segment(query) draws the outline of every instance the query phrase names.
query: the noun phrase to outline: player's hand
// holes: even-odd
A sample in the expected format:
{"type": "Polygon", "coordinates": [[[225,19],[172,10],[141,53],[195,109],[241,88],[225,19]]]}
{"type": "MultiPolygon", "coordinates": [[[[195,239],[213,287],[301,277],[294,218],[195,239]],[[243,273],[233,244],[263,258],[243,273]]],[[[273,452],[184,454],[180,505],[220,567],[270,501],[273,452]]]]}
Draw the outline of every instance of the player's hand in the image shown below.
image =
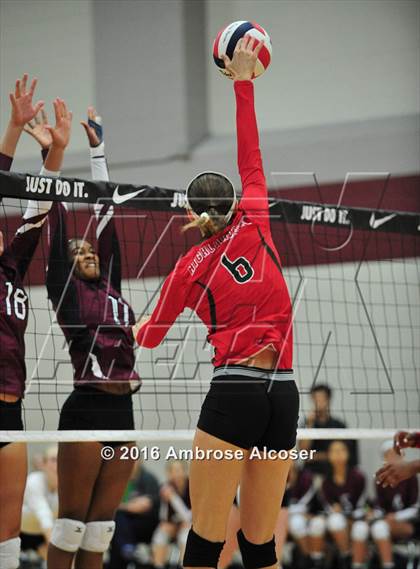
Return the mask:
{"type": "Polygon", "coordinates": [[[72,118],[72,113],[68,109],[63,99],[56,98],[53,103],[55,114],[55,120],[56,122],[55,127],[48,125],[43,125],[50,133],[52,140],[52,146],[64,150],[68,145],[70,137],[72,118]]]}
{"type": "Polygon", "coordinates": [[[400,431],[395,434],[394,439],[394,450],[398,453],[396,454],[402,455],[401,450],[405,448],[414,448],[416,443],[416,437],[414,433],[410,433],[406,431],[400,431]]]}
{"type": "Polygon", "coordinates": [[[139,319],[133,327],[132,325],[132,331],[135,341],[137,338],[137,336],[139,332],[143,325],[147,323],[150,320],[151,316],[149,315],[145,315],[139,319]]]}
{"type": "Polygon", "coordinates": [[[313,410],[309,412],[306,419],[306,427],[308,428],[312,428],[315,423],[316,417],[316,412],[313,410]]]}
{"type": "Polygon", "coordinates": [[[160,495],[163,500],[168,501],[170,500],[174,493],[174,490],[170,487],[171,486],[164,484],[160,490],[160,495]]]}
{"type": "Polygon", "coordinates": [[[84,128],[88,138],[91,147],[97,147],[102,141],[102,133],[101,118],[93,106],[89,106],[88,109],[88,121],[81,121],[80,125],[81,124],[84,128]]]}
{"type": "Polygon", "coordinates": [[[34,119],[34,118],[44,105],[44,101],[38,101],[34,106],[33,101],[33,97],[37,83],[37,78],[33,79],[28,92],[27,89],[28,74],[25,73],[22,78],[17,80],[15,86],[15,92],[8,95],[12,106],[11,115],[11,122],[13,126],[24,129],[25,124],[34,119]]]}
{"type": "Polygon", "coordinates": [[[397,463],[390,463],[385,465],[376,472],[376,483],[380,485],[384,488],[388,486],[395,487],[402,481],[407,479],[411,477],[415,474],[415,469],[413,473],[413,468],[411,462],[399,462],[397,463]]]}
{"type": "Polygon", "coordinates": [[[230,78],[236,81],[243,80],[249,80],[253,78],[259,52],[264,45],[263,41],[258,42],[256,39],[248,35],[238,40],[234,53],[231,61],[228,56],[224,55],[222,56],[225,66],[225,68],[229,73],[230,78]]]}
{"type": "Polygon", "coordinates": [[[40,112],[35,116],[33,120],[29,121],[24,127],[24,131],[34,138],[40,145],[43,149],[47,149],[51,146],[52,142],[52,137],[50,131],[46,127],[48,124],[48,118],[43,107],[40,112]]]}

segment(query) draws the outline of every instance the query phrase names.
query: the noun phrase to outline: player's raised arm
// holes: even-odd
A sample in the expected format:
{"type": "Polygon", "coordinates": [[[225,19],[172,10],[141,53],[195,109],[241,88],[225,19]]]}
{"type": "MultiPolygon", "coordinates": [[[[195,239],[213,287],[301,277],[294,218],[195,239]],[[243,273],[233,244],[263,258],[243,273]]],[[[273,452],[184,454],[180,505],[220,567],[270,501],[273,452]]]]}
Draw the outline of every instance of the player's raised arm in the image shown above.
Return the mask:
{"type": "Polygon", "coordinates": [[[9,122],[0,144],[0,169],[9,170],[14,156],[19,139],[26,123],[32,120],[43,106],[45,102],[39,101],[33,105],[33,98],[37,82],[36,77],[32,81],[29,90],[27,90],[28,74],[24,74],[21,79],[16,80],[15,89],[14,93],[10,93],[9,97],[11,105],[11,114],[9,122]]]}
{"type": "MultiPolygon", "coordinates": [[[[108,202],[93,205],[97,222],[96,233],[101,270],[102,273],[108,275],[112,285],[118,292],[121,292],[121,258],[119,242],[115,227],[114,218],[114,206],[108,202]]],[[[89,142],[90,150],[90,159],[92,179],[100,181],[109,181],[109,174],[105,152],[105,144],[103,134],[102,120],[93,106],[88,107],[88,121],[80,121],[85,130],[89,142]]]]}
{"type": "Polygon", "coordinates": [[[157,346],[162,342],[170,328],[186,306],[186,299],[188,294],[185,280],[179,272],[179,262],[164,282],[158,302],[151,316],[143,316],[133,327],[133,335],[139,345],[149,348],[153,348],[157,346]]]}
{"type": "Polygon", "coordinates": [[[234,81],[234,85],[236,100],[236,117],[238,165],[242,183],[242,192],[241,207],[248,212],[255,212],[263,223],[262,214],[267,221],[268,210],[267,191],[259,143],[259,137],[254,105],[254,86],[251,80],[254,72],[259,52],[263,46],[263,42],[256,43],[252,37],[248,36],[238,42],[231,62],[225,55],[225,66],[230,72],[234,81]]]}
{"type": "MultiPolygon", "coordinates": [[[[31,133],[43,149],[43,144],[50,143],[47,157],[39,175],[54,177],[59,175],[65,151],[70,139],[71,123],[72,115],[67,109],[65,102],[61,99],[55,99],[54,106],[56,123],[55,128],[43,122],[43,130],[39,129],[36,134],[31,133]]],[[[24,276],[37,246],[42,228],[53,202],[29,200],[23,219],[22,224],[18,229],[15,237],[10,246],[10,250],[13,254],[18,264],[18,268],[22,277],[24,276]]]]}

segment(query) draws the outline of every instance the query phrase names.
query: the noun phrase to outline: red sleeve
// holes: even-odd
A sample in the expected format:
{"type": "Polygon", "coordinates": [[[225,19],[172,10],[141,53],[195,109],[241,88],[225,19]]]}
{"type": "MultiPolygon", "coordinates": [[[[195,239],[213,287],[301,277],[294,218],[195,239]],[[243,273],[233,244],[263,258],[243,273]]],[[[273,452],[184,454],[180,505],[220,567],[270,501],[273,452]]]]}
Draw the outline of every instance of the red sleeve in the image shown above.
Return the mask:
{"type": "Polygon", "coordinates": [[[186,305],[187,293],[188,286],[186,280],[182,275],[176,266],[164,282],[157,305],[152,314],[150,319],[146,324],[142,326],[137,335],[136,340],[139,345],[149,348],[153,348],[157,346],[162,342],[168,331],[178,316],[184,309],[186,305]]]}
{"type": "Polygon", "coordinates": [[[234,85],[237,110],[236,115],[238,158],[238,166],[242,184],[242,197],[240,203],[241,208],[260,225],[269,230],[268,201],[267,188],[263,168],[261,154],[259,146],[259,137],[254,105],[254,87],[252,81],[236,81],[234,85]]]}

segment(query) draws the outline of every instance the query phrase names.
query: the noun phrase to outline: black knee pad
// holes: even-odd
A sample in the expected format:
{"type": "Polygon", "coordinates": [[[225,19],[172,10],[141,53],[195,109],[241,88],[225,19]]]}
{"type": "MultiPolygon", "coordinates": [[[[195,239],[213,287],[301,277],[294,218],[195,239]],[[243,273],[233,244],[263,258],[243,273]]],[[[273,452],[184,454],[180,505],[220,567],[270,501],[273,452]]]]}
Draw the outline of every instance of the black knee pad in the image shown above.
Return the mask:
{"type": "Polygon", "coordinates": [[[183,562],[183,567],[206,567],[217,568],[219,558],[225,542],[212,542],[207,540],[196,534],[192,528],[191,528],[189,532],[185,548],[185,552],[183,562]]]}
{"type": "Polygon", "coordinates": [[[248,541],[240,529],[237,534],[238,543],[242,558],[243,564],[245,569],[258,569],[272,566],[277,563],[277,558],[275,550],[275,544],[274,535],[271,541],[261,544],[255,544],[248,541]]]}

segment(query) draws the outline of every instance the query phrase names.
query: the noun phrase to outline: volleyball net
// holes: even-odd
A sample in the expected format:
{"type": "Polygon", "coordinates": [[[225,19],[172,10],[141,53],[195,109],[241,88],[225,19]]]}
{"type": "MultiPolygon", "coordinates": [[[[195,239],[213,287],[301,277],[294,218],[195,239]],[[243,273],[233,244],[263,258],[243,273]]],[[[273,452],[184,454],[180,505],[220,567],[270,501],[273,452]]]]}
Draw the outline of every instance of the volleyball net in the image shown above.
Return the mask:
{"type": "MultiPolygon", "coordinates": [[[[420,391],[417,373],[420,368],[420,321],[419,268],[420,244],[419,215],[394,211],[345,207],[279,198],[273,193],[270,197],[270,216],[273,238],[283,263],[284,273],[293,302],[294,320],[294,365],[296,381],[301,395],[301,417],[306,416],[311,407],[308,395],[317,384],[328,384],[333,392],[332,413],[344,420],[349,428],[339,438],[386,438],[396,429],[418,427],[420,391]]],[[[30,313],[26,339],[27,386],[24,402],[25,433],[0,433],[0,440],[52,441],[59,440],[190,440],[202,402],[209,387],[212,371],[212,351],[206,340],[206,329],[192,312],[186,311],[180,316],[161,346],[153,350],[136,348],[136,368],[142,379],[142,389],[133,395],[136,432],[57,432],[59,411],[73,387],[73,372],[65,340],[47,298],[45,272],[48,256],[47,230],[46,226],[26,277],[25,285],[29,296],[30,313]]],[[[26,206],[26,199],[50,199],[69,202],[68,219],[68,236],[83,236],[94,244],[96,223],[92,203],[112,202],[120,245],[123,280],[123,296],[132,306],[137,318],[152,311],[164,280],[180,256],[200,239],[196,233],[179,231],[185,222],[184,192],[168,189],[166,198],[141,200],[142,186],[84,181],[62,178],[52,184],[48,193],[41,190],[39,177],[0,172],[0,226],[6,242],[12,239],[26,206]]],[[[337,438],[337,431],[301,429],[299,438],[337,438]]]]}

